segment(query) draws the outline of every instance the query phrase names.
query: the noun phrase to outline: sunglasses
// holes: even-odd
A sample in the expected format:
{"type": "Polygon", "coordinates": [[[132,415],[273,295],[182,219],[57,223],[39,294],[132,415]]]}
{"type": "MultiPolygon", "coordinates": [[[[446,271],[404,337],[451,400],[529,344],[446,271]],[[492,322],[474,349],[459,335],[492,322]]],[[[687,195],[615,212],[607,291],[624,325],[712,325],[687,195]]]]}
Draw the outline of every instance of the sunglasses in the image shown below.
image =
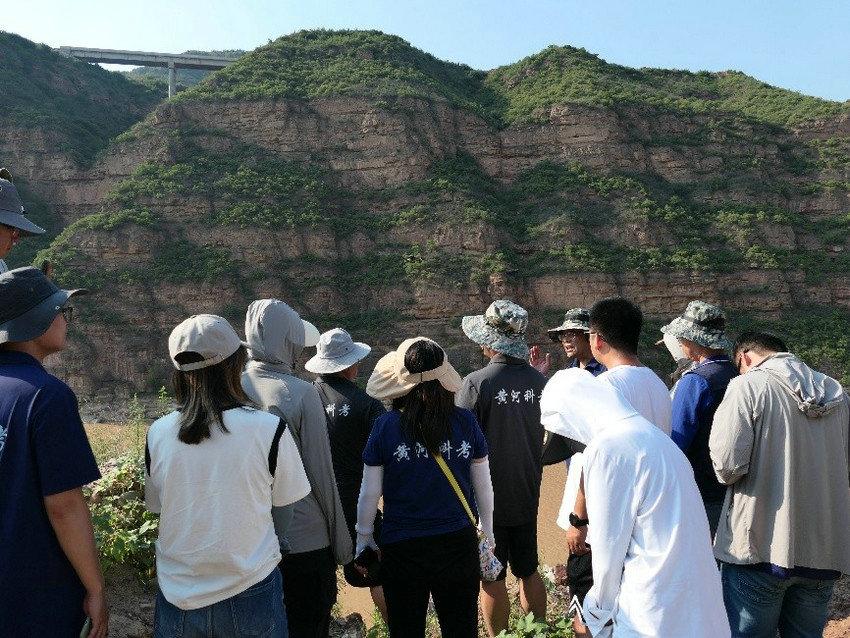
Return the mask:
{"type": "Polygon", "coordinates": [[[740,375],[741,373],[741,367],[743,363],[743,354],[750,351],[749,349],[745,349],[740,351],[736,357],[735,361],[735,365],[737,370],[740,375]]]}

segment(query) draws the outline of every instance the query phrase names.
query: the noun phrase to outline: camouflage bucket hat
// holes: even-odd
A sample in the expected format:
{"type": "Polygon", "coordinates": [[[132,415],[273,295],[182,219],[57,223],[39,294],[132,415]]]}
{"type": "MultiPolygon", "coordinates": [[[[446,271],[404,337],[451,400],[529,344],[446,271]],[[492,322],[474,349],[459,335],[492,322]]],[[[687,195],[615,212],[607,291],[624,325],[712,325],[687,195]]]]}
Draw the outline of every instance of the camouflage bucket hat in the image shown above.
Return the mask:
{"type": "Polygon", "coordinates": [[[685,339],[707,348],[716,349],[730,349],[732,344],[725,335],[726,319],[725,313],[717,306],[701,301],[691,301],[683,314],[661,328],[663,333],[672,335],[678,339],[685,339]]]}
{"type": "Polygon", "coordinates": [[[585,333],[589,333],[589,310],[585,308],[572,308],[565,313],[564,320],[560,326],[547,330],[548,335],[552,341],[558,342],[561,334],[569,330],[574,330],[581,331],[585,333]]]}
{"type": "Polygon", "coordinates": [[[462,318],[462,328],[467,337],[475,343],[489,347],[496,351],[509,356],[522,359],[528,359],[529,349],[525,339],[525,334],[528,323],[528,316],[527,311],[518,305],[508,300],[496,300],[487,309],[484,315],[466,316],[462,318]]]}

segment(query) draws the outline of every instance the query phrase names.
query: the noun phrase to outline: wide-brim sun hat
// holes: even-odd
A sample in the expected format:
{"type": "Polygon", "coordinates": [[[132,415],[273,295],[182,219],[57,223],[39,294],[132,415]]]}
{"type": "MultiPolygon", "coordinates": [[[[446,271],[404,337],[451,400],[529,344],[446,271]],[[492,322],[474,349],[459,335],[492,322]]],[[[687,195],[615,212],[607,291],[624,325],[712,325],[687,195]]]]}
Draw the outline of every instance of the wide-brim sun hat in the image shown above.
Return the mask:
{"type": "Polygon", "coordinates": [[[687,340],[709,349],[720,350],[729,350],[732,346],[732,342],[725,336],[726,318],[725,313],[718,307],[702,301],[692,301],[688,305],[684,313],[666,325],[661,328],[662,333],[671,335],[679,339],[687,340]]]}
{"type": "Polygon", "coordinates": [[[38,235],[43,234],[45,230],[28,219],[25,214],[25,208],[16,188],[12,182],[11,173],[5,168],[0,168],[0,224],[15,228],[25,235],[38,235]]]}
{"type": "Polygon", "coordinates": [[[497,352],[520,359],[527,359],[529,355],[529,349],[525,337],[525,333],[528,323],[528,314],[521,306],[507,300],[495,300],[487,309],[483,315],[464,316],[461,325],[463,331],[468,338],[479,345],[486,346],[497,352]]]}
{"type": "Polygon", "coordinates": [[[0,343],[29,341],[38,337],[47,331],[62,308],[72,296],[88,293],[86,289],[60,289],[38,269],[33,267],[23,267],[0,274],[0,343]]]}
{"type": "Polygon", "coordinates": [[[409,348],[418,341],[434,341],[425,337],[415,337],[403,341],[396,350],[389,352],[379,360],[367,383],[366,393],[381,401],[388,401],[406,395],[418,384],[436,380],[449,392],[458,392],[462,385],[462,379],[449,361],[448,354],[444,352],[443,362],[438,368],[420,373],[411,373],[405,368],[404,359],[409,348]]]}
{"type": "Polygon", "coordinates": [[[322,334],[316,345],[317,351],[315,355],[305,363],[305,369],[315,374],[332,374],[346,369],[365,358],[371,351],[371,346],[361,342],[354,342],[349,333],[342,328],[335,328],[322,334]]]}
{"type": "Polygon", "coordinates": [[[564,320],[562,324],[554,328],[547,330],[547,334],[552,341],[558,342],[562,334],[571,330],[583,332],[585,334],[590,332],[589,321],[590,317],[588,308],[572,308],[565,313],[564,320]]]}

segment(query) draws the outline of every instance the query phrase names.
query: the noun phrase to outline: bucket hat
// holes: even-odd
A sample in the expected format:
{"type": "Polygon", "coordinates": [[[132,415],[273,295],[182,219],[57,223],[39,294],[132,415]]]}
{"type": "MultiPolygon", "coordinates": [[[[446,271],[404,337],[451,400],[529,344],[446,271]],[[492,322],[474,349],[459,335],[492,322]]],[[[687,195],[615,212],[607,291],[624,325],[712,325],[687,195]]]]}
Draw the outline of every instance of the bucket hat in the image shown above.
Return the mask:
{"type": "Polygon", "coordinates": [[[15,228],[25,235],[35,235],[42,234],[46,231],[28,219],[25,214],[25,208],[16,188],[12,182],[11,173],[5,168],[0,168],[0,224],[15,228]]]}
{"type": "Polygon", "coordinates": [[[305,363],[305,369],[316,374],[332,374],[346,369],[366,357],[371,351],[371,347],[364,343],[354,342],[350,334],[342,328],[335,328],[320,335],[317,345],[317,353],[305,363]]]}
{"type": "Polygon", "coordinates": [[[689,303],[684,313],[666,325],[661,328],[662,333],[674,336],[678,339],[685,339],[707,348],[720,350],[731,348],[731,341],[725,336],[726,318],[725,314],[719,307],[702,301],[696,300],[689,303]]]}
{"type": "Polygon", "coordinates": [[[196,370],[217,364],[234,354],[243,343],[233,328],[226,319],[216,315],[206,314],[199,314],[187,318],[173,329],[168,340],[170,358],[175,368],[182,371],[189,371],[196,370]],[[178,362],[177,355],[190,352],[201,356],[203,360],[184,363],[178,362]]]}
{"type": "Polygon", "coordinates": [[[381,401],[391,400],[405,395],[417,385],[428,381],[437,380],[449,392],[458,392],[462,385],[462,379],[450,363],[445,350],[443,362],[438,368],[423,372],[411,373],[405,368],[404,359],[408,349],[415,343],[422,340],[434,342],[426,337],[415,337],[403,341],[396,350],[389,352],[379,360],[367,383],[367,394],[381,401]]]}
{"type": "Polygon", "coordinates": [[[508,300],[495,300],[487,309],[484,315],[465,316],[462,320],[462,329],[468,338],[479,345],[483,345],[503,354],[522,359],[527,359],[529,354],[529,348],[526,342],[525,335],[528,323],[528,315],[526,310],[520,306],[508,300]]]}
{"type": "Polygon", "coordinates": [[[585,333],[589,333],[589,321],[590,317],[589,310],[585,308],[572,308],[565,313],[563,323],[557,327],[547,330],[548,335],[552,341],[558,342],[560,338],[561,334],[569,330],[574,330],[581,331],[585,333]]]}
{"type": "Polygon", "coordinates": [[[59,288],[38,269],[33,267],[22,267],[0,274],[0,343],[15,341],[28,341],[36,338],[45,333],[68,299],[75,295],[87,293],[84,289],[63,290],[59,288]]]}

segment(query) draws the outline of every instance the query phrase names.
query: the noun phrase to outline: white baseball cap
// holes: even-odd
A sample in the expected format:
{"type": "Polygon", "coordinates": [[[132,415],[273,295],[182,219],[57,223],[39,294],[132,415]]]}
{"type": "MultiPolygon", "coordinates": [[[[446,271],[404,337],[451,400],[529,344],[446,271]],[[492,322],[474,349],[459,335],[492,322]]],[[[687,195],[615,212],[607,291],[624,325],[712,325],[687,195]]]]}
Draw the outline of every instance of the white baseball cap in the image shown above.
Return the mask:
{"type": "Polygon", "coordinates": [[[196,370],[217,364],[234,354],[243,343],[234,329],[227,320],[217,315],[205,314],[198,314],[186,319],[173,329],[169,338],[169,353],[173,364],[178,370],[185,371],[196,370]],[[192,352],[202,357],[203,361],[195,361],[188,363],[179,363],[176,358],[179,354],[192,352]]]}

